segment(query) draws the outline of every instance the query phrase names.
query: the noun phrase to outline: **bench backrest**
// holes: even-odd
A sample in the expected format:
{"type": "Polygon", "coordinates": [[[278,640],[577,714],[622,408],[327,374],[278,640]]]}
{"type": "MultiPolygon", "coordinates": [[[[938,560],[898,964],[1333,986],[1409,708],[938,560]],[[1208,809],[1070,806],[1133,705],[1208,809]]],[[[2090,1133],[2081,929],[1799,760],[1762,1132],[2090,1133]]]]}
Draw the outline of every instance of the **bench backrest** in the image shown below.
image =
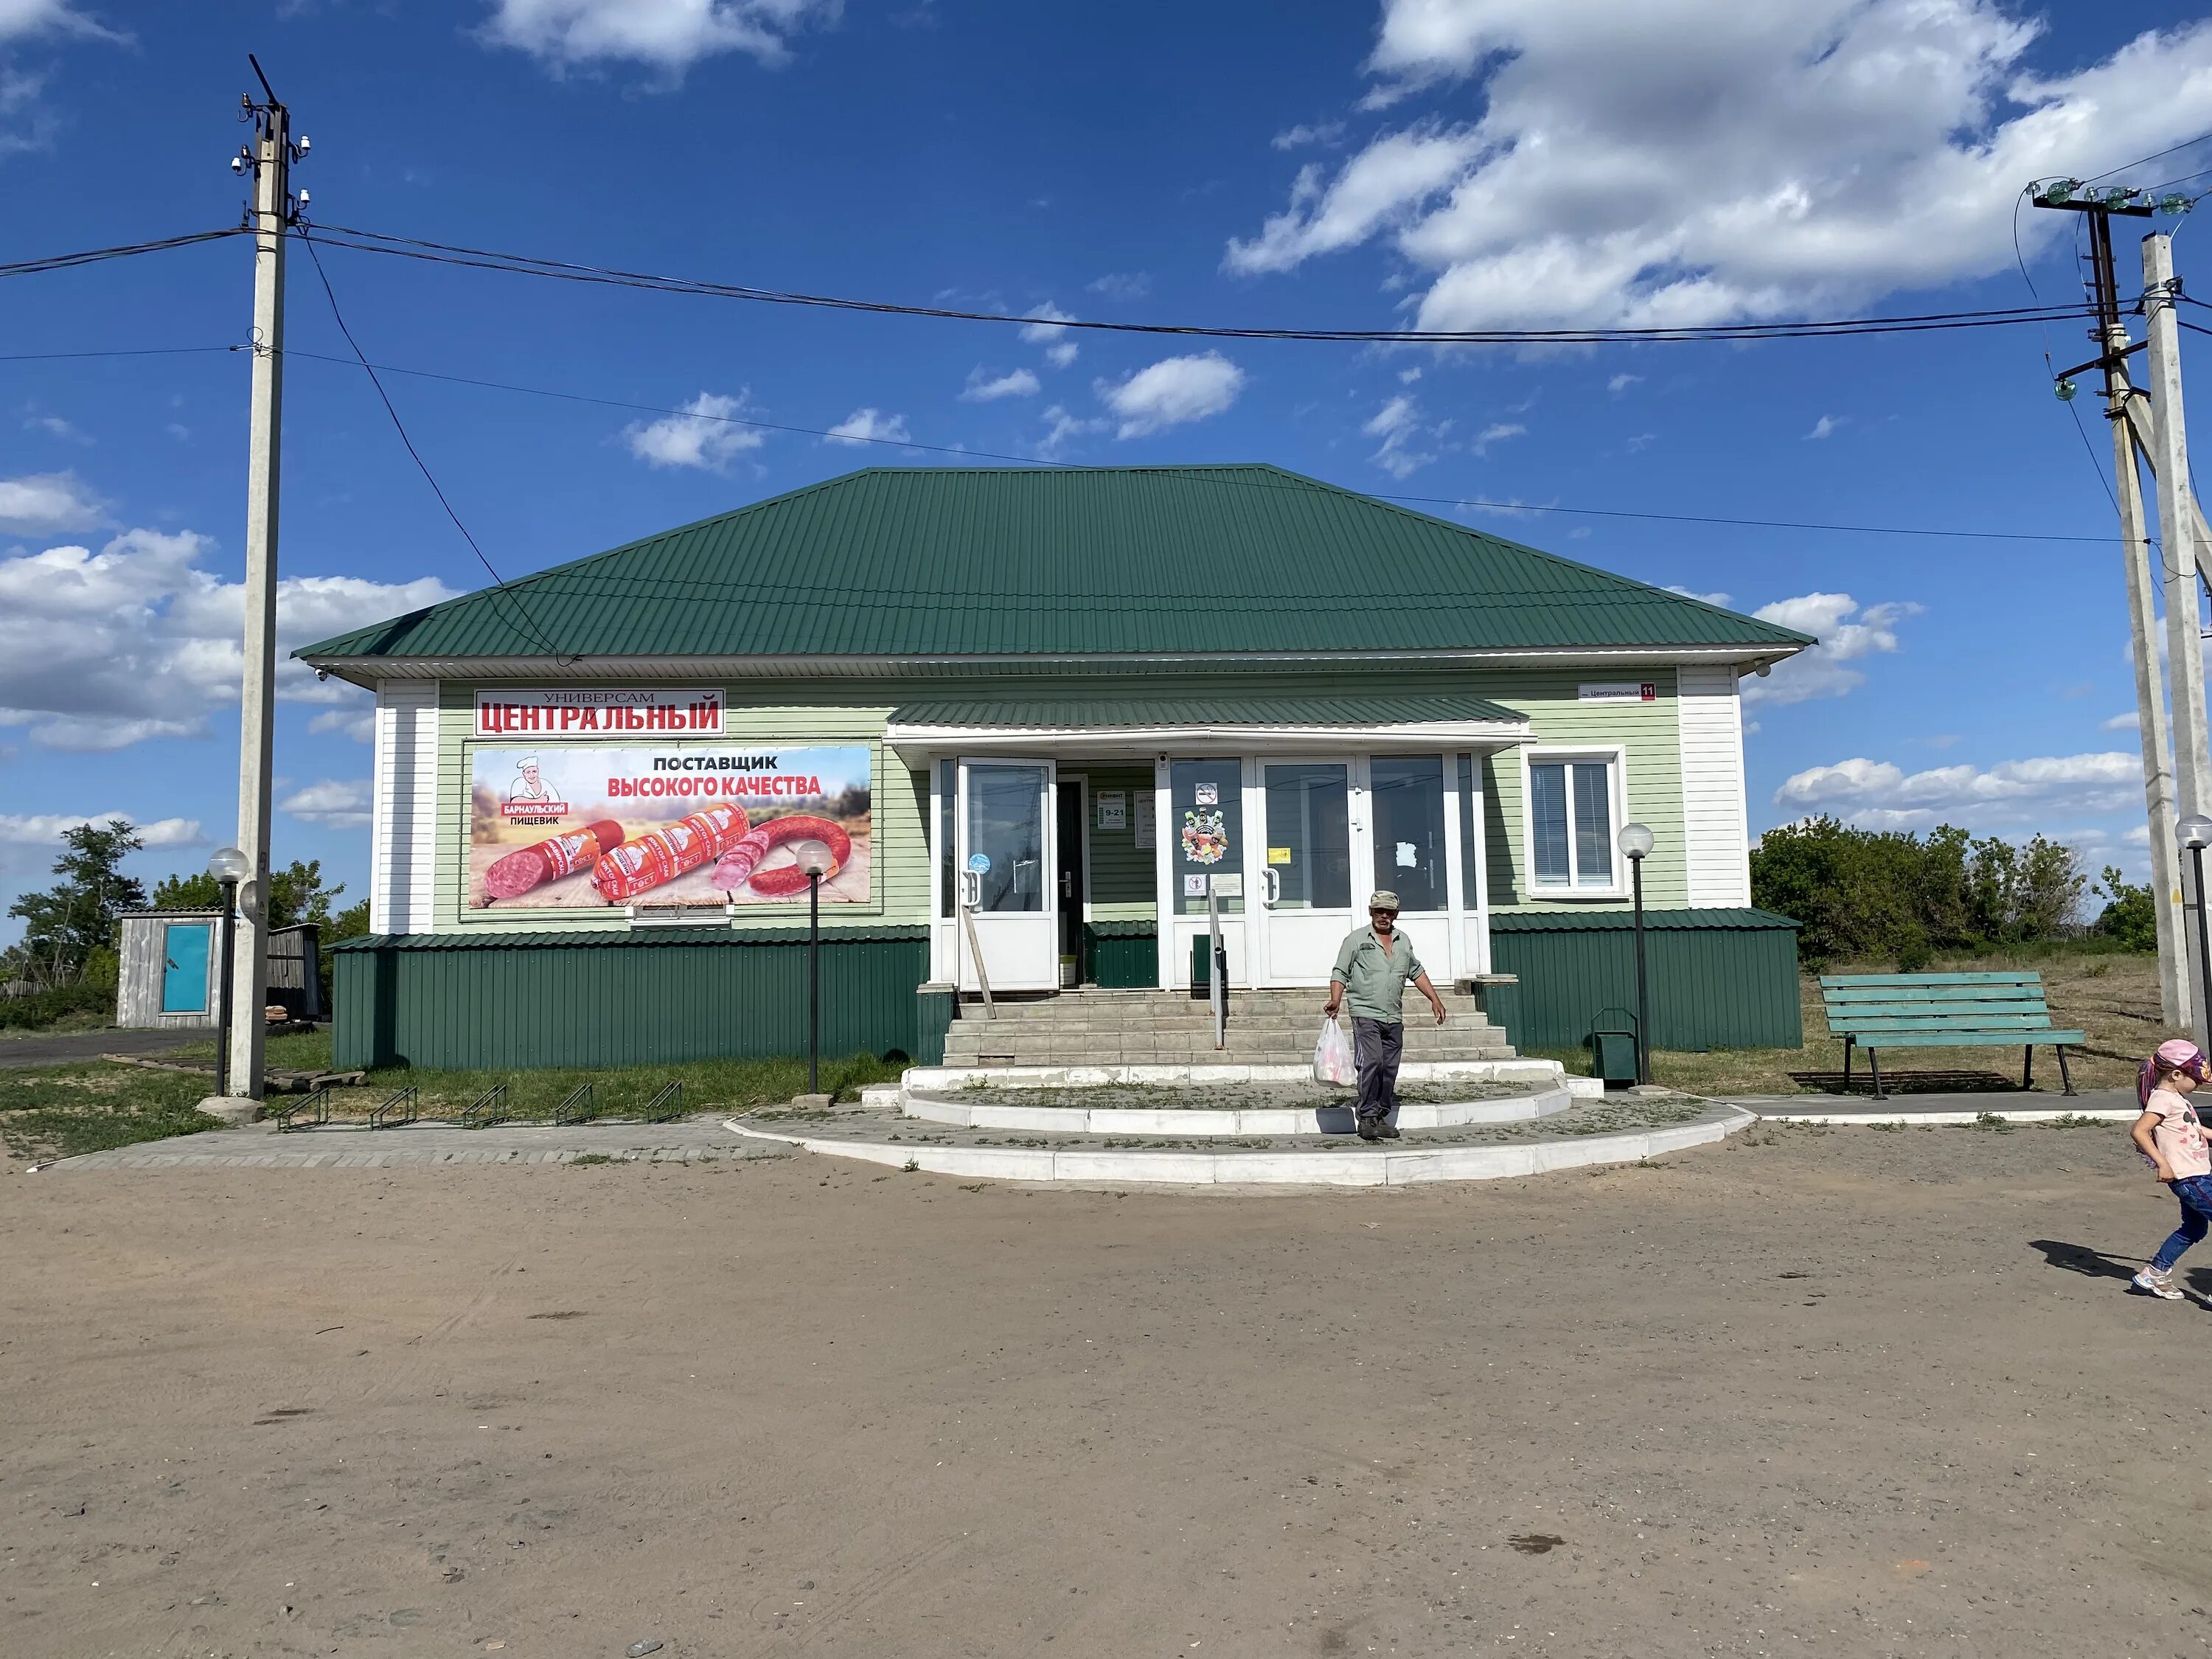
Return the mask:
{"type": "Polygon", "coordinates": [[[1893,1035],[1923,1030],[2030,1031],[2048,1029],[2051,1024],[2039,972],[1905,975],[1822,975],[1820,980],[1828,1025],[1834,1035],[1893,1035]]]}

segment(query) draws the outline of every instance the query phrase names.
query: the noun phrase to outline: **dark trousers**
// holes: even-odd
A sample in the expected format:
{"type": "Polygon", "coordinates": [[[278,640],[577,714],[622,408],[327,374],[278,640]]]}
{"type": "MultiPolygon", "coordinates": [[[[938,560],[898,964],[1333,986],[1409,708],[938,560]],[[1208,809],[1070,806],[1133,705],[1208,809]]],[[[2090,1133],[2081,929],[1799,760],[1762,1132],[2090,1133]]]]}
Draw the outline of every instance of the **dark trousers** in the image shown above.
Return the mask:
{"type": "Polygon", "coordinates": [[[1355,1057],[1358,1076],[1358,1115],[1362,1117],[1389,1115],[1397,1106],[1395,1086],[1402,1056],[1403,1022],[1383,1022],[1356,1017],[1352,1019],[1355,1057]]]}

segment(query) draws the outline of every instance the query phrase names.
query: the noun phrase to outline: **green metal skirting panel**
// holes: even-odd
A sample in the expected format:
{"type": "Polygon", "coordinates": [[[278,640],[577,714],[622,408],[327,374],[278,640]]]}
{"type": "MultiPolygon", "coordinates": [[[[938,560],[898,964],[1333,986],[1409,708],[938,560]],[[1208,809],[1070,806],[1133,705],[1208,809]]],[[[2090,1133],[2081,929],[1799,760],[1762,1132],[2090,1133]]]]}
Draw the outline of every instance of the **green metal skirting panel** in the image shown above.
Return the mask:
{"type": "MultiPolygon", "coordinates": [[[[804,940],[760,942],[710,933],[696,940],[627,935],[499,945],[471,938],[439,948],[422,938],[355,942],[334,954],[333,1064],[343,1068],[408,1065],[439,1069],[612,1067],[708,1059],[786,1055],[805,1052],[808,1005],[807,949],[804,940]]],[[[943,1022],[916,993],[927,976],[928,944],[918,928],[912,939],[823,938],[822,948],[822,1051],[830,1054],[902,1053],[924,1064],[942,1060],[943,1022]]]]}
{"type": "MultiPolygon", "coordinates": [[[[1502,933],[1559,932],[1571,933],[1617,929],[1632,932],[1634,919],[1631,908],[1548,910],[1496,910],[1492,913],[1489,925],[1493,936],[1502,933]]],[[[1784,916],[1759,908],[1647,909],[1646,931],[1798,929],[1802,925],[1784,916]]]]}
{"type": "Polygon", "coordinates": [[[1141,988],[1156,987],[1158,982],[1158,929],[1154,923],[1104,922],[1084,925],[1084,981],[1105,988],[1141,988]]]}
{"type": "MultiPolygon", "coordinates": [[[[1647,916],[1646,945],[1654,1048],[1680,1050],[1802,1046],[1795,922],[1760,911],[1661,913],[1647,916]],[[1736,921],[1705,926],[1676,919],[1715,915],[1735,916],[1736,921]]],[[[1508,1036],[1522,1050],[1571,1048],[1583,1045],[1606,1010],[1633,1010],[1636,994],[1632,920],[1607,914],[1544,917],[1543,927],[1510,925],[1502,915],[1492,921],[1492,965],[1497,972],[1518,975],[1508,1036]]]]}

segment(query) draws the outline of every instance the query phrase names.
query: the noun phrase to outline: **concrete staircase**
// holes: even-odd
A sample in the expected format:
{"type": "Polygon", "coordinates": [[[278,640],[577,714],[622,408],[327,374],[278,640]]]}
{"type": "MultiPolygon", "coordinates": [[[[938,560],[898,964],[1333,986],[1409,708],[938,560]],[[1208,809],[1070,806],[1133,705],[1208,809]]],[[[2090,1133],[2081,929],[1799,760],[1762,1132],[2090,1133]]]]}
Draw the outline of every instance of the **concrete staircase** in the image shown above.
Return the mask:
{"type": "MultiPolygon", "coordinates": [[[[946,1036],[946,1067],[1203,1065],[1306,1065],[1310,1060],[1327,992],[1316,988],[1231,991],[1226,1048],[1214,1048],[1209,1005],[1182,991],[1084,990],[1018,1000],[1000,1000],[993,1019],[979,1001],[963,1000],[946,1036]]],[[[1516,1053],[1468,995],[1443,991],[1450,1019],[1438,1029],[1425,1001],[1409,990],[1406,1009],[1406,1062],[1513,1060],[1516,1053]]]]}

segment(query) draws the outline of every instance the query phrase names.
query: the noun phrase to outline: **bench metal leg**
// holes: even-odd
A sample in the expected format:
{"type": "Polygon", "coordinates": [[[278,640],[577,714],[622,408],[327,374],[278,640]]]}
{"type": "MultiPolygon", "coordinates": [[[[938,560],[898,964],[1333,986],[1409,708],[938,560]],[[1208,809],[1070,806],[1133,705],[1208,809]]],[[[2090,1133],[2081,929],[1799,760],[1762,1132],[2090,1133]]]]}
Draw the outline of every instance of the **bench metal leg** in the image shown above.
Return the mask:
{"type": "Polygon", "coordinates": [[[1878,1051],[1873,1048],[1869,1048],[1869,1063],[1873,1076],[1875,1100],[1887,1099],[1881,1080],[1879,1069],[1878,1051]]]}
{"type": "Polygon", "coordinates": [[[2024,1062],[2021,1087],[2024,1091],[2033,1088],[2033,1045],[2024,1045],[2024,1062]]]}
{"type": "Polygon", "coordinates": [[[1850,1091],[1854,1040],[1847,1036],[1844,1040],[1844,1065],[1843,1080],[1843,1092],[1847,1096],[1850,1091]]]}
{"type": "Polygon", "coordinates": [[[2060,1066],[2064,1095],[2069,1098],[2076,1094],[2071,1085],[2065,1047],[2062,1044],[2056,1046],[2057,1060],[2060,1066]]]}

